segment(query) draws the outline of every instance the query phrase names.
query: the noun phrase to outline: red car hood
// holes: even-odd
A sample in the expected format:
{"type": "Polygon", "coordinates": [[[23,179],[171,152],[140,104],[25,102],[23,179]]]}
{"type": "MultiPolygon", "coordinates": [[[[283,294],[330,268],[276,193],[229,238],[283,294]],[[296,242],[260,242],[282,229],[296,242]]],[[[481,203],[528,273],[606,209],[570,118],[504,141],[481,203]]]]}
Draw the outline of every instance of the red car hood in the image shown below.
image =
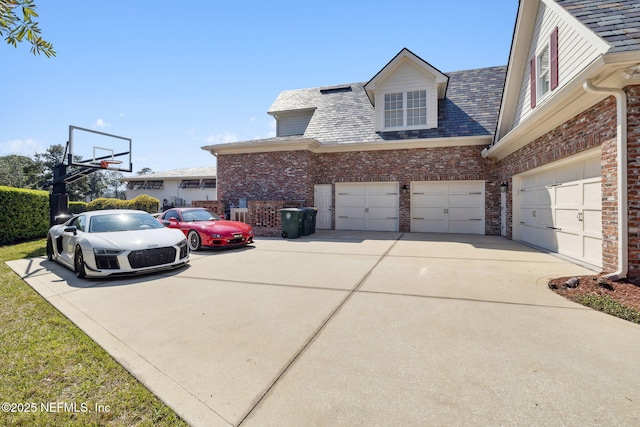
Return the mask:
{"type": "Polygon", "coordinates": [[[244,232],[246,233],[252,230],[251,226],[245,223],[237,221],[221,220],[214,221],[197,221],[196,224],[201,227],[205,228],[210,231],[214,231],[221,234],[226,233],[244,232]]]}

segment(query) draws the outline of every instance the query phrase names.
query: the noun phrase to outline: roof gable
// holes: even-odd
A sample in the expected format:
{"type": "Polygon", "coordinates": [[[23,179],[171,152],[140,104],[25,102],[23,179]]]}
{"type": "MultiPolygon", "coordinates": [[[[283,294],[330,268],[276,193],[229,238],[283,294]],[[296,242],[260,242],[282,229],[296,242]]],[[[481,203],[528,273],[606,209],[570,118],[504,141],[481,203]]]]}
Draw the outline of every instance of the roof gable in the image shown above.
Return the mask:
{"type": "MultiPolygon", "coordinates": [[[[528,118],[534,111],[531,101],[532,92],[531,81],[531,60],[539,53],[540,47],[545,44],[554,28],[559,28],[559,42],[560,51],[558,55],[559,79],[559,89],[573,79],[599,56],[606,54],[611,46],[602,39],[562,6],[563,0],[522,0],[519,5],[514,30],[505,85],[500,110],[496,139],[499,139],[528,118]]],[[[550,100],[554,95],[550,93],[545,97],[550,100]]],[[[583,3],[585,2],[576,0],[572,3],[583,3]]]]}
{"type": "Polygon", "coordinates": [[[415,54],[405,47],[397,55],[378,72],[375,76],[363,86],[371,103],[375,105],[375,92],[378,85],[386,79],[403,65],[409,63],[415,68],[427,76],[434,79],[437,86],[438,99],[443,99],[445,96],[449,77],[415,54]]]}

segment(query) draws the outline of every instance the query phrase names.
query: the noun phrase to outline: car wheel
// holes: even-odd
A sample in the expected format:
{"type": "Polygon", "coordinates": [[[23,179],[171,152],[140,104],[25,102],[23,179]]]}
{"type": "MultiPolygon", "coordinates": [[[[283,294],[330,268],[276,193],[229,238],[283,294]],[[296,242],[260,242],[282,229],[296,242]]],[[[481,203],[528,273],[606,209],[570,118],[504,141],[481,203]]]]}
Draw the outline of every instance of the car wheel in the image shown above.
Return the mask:
{"type": "Polygon", "coordinates": [[[194,230],[191,230],[188,234],[188,244],[191,251],[197,251],[201,249],[201,239],[198,232],[194,230]]]}
{"type": "Polygon", "coordinates": [[[47,260],[52,261],[54,260],[54,253],[53,244],[50,236],[48,236],[47,238],[46,249],[47,260]]]}
{"type": "Polygon", "coordinates": [[[80,246],[77,246],[75,251],[74,262],[74,269],[77,277],[80,278],[85,278],[86,276],[86,272],[84,258],[80,246]]]}

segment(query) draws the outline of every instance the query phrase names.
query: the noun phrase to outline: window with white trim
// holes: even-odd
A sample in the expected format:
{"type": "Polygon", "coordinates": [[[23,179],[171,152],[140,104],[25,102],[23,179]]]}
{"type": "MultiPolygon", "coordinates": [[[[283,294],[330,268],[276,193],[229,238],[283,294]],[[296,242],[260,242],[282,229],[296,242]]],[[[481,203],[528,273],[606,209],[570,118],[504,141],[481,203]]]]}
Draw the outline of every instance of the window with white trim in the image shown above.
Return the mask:
{"type": "Polygon", "coordinates": [[[538,91],[538,98],[540,98],[547,93],[550,89],[550,63],[549,46],[547,45],[537,57],[537,65],[538,85],[537,83],[538,91]]]}
{"type": "Polygon", "coordinates": [[[427,90],[412,91],[384,94],[384,128],[399,128],[425,126],[427,123],[427,90]]]}
{"type": "Polygon", "coordinates": [[[385,107],[384,105],[385,128],[396,127],[402,127],[404,122],[403,107],[403,93],[393,93],[389,94],[385,94],[385,107]]]}
{"type": "Polygon", "coordinates": [[[419,91],[415,91],[407,92],[407,126],[411,126],[426,125],[427,119],[426,90],[419,91]]]}
{"type": "Polygon", "coordinates": [[[537,54],[532,56],[529,61],[530,79],[530,102],[531,108],[535,108],[538,100],[540,100],[550,92],[558,88],[560,79],[559,72],[559,28],[555,27],[552,31],[547,42],[543,42],[541,51],[537,54]]]}

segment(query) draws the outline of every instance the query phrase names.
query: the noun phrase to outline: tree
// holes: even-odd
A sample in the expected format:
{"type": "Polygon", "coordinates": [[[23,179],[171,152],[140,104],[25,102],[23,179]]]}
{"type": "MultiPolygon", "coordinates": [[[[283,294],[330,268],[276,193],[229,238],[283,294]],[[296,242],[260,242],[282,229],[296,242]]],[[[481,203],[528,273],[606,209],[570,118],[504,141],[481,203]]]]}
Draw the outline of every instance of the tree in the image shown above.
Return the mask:
{"type": "Polygon", "coordinates": [[[105,171],[105,187],[104,196],[124,200],[126,197],[126,186],[121,180],[125,175],[118,171],[109,170],[111,171],[105,171]]]}
{"type": "Polygon", "coordinates": [[[35,11],[36,7],[34,0],[0,0],[0,35],[5,39],[7,43],[16,47],[26,39],[31,45],[31,52],[35,55],[41,53],[48,57],[57,56],[51,43],[44,40],[40,35],[41,31],[37,22],[33,20],[39,16],[35,11]],[[20,8],[22,13],[19,12],[20,8]]]}
{"type": "Polygon", "coordinates": [[[34,160],[27,156],[17,155],[14,154],[0,157],[0,185],[21,188],[30,188],[34,181],[33,176],[33,171],[37,168],[34,160]]]}
{"type": "Polygon", "coordinates": [[[88,195],[89,200],[93,200],[99,197],[103,196],[108,186],[107,178],[105,171],[96,171],[86,177],[88,190],[87,197],[88,195]]]}
{"type": "MultiPolygon", "coordinates": [[[[53,178],[53,168],[57,165],[63,163],[65,150],[61,144],[51,145],[44,153],[35,153],[35,161],[38,166],[36,184],[36,188],[47,190],[51,189],[53,178]]],[[[75,201],[83,201],[91,192],[87,179],[80,179],[66,185],[66,190],[70,200],[75,201]]],[[[67,166],[67,173],[71,173],[79,167],[67,166]]]]}
{"type": "Polygon", "coordinates": [[[135,173],[138,175],[144,175],[153,173],[153,171],[152,169],[148,167],[145,167],[135,173]]]}

